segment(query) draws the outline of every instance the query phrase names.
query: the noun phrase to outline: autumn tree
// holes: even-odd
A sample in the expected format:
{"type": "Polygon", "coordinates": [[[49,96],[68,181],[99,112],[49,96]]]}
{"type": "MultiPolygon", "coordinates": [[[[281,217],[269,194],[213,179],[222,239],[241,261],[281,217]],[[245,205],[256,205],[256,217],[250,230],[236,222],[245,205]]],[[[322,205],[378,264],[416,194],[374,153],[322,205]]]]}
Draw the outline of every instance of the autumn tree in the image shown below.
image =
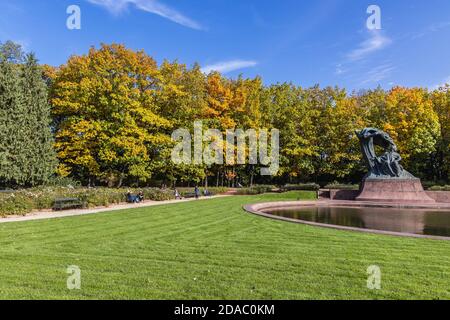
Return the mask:
{"type": "MultiPolygon", "coordinates": [[[[58,156],[61,161],[57,171],[62,175],[69,175],[84,182],[105,182],[111,185],[146,183],[153,181],[163,181],[167,184],[203,182],[207,185],[235,185],[238,181],[244,184],[317,181],[323,184],[335,180],[359,182],[365,170],[361,157],[360,147],[354,131],[367,127],[377,127],[389,133],[398,145],[405,168],[422,177],[433,179],[448,179],[449,163],[448,112],[449,91],[448,87],[429,93],[426,89],[397,87],[387,91],[381,88],[349,94],[342,88],[317,86],[305,88],[288,83],[264,86],[261,78],[248,79],[240,76],[231,80],[218,72],[203,73],[199,65],[190,67],[178,62],[163,61],[160,66],[143,52],[135,52],[120,45],[113,44],[91,49],[87,55],[71,57],[65,65],[57,68],[44,66],[44,79],[49,87],[58,156]],[[226,130],[244,129],[267,130],[280,129],[280,170],[276,177],[257,177],[259,165],[241,164],[176,164],[171,161],[171,151],[176,142],[170,139],[171,134],[175,129],[187,128],[192,134],[195,121],[202,121],[204,128],[219,129],[225,137],[226,130]]],[[[15,51],[12,45],[4,50],[6,56],[15,57],[15,51]]],[[[16,78],[12,75],[4,86],[14,87],[16,78]]],[[[224,155],[228,146],[224,143],[224,155]]]]}
{"type": "Polygon", "coordinates": [[[206,85],[206,104],[203,111],[202,118],[206,120],[210,128],[215,128],[223,130],[235,128],[236,123],[233,117],[233,110],[231,108],[231,104],[233,96],[231,81],[225,78],[218,72],[213,72],[207,76],[206,85]]]}
{"type": "Polygon", "coordinates": [[[293,179],[308,179],[313,172],[312,158],[317,154],[316,146],[312,144],[314,132],[314,120],[318,115],[318,110],[312,107],[308,102],[306,96],[306,92],[301,88],[285,83],[286,84],[273,85],[264,89],[262,96],[262,125],[265,127],[280,129],[280,163],[281,161],[280,175],[285,176],[288,180],[293,181],[293,179]]]}
{"type": "Polygon", "coordinates": [[[430,169],[433,179],[441,181],[448,181],[450,174],[450,85],[448,84],[432,92],[432,98],[434,110],[438,116],[441,130],[441,133],[436,145],[436,151],[431,158],[431,169],[430,169]]]}
{"type": "Polygon", "coordinates": [[[403,158],[402,164],[414,174],[421,175],[431,154],[436,151],[436,145],[440,135],[440,130],[439,117],[433,108],[433,104],[425,89],[417,88],[408,88],[396,87],[387,92],[384,103],[378,103],[370,109],[368,117],[370,123],[388,133],[395,141],[403,158]]]}
{"type": "Polygon", "coordinates": [[[171,126],[170,122],[159,114],[159,108],[156,102],[160,74],[156,62],[142,51],[137,52],[127,49],[121,45],[113,44],[111,45],[102,45],[100,49],[91,48],[87,55],[71,57],[66,65],[61,66],[56,74],[51,92],[51,99],[56,126],[56,147],[60,161],[59,171],[61,175],[71,175],[85,181],[103,180],[110,186],[120,186],[126,178],[130,183],[147,181],[158,166],[161,147],[171,141],[167,133],[171,126]]]}
{"type": "MultiPolygon", "coordinates": [[[[159,90],[157,94],[157,102],[161,115],[170,121],[173,125],[173,129],[185,128],[193,132],[194,122],[201,118],[207,103],[206,82],[206,77],[201,71],[200,66],[196,64],[190,70],[186,65],[175,62],[164,61],[160,67],[160,79],[159,90]]],[[[171,150],[175,142],[168,145],[169,148],[162,149],[162,157],[166,160],[160,168],[159,173],[160,178],[174,184],[175,182],[187,183],[191,182],[198,183],[206,178],[206,168],[204,165],[188,164],[175,164],[170,160],[171,150]]]]}

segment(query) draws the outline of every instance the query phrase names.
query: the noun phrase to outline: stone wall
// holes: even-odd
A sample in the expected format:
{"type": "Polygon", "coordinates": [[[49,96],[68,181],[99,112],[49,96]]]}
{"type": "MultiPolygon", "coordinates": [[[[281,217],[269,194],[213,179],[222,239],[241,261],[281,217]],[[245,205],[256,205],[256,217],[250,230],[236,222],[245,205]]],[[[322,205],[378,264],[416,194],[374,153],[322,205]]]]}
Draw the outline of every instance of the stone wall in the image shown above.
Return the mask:
{"type": "Polygon", "coordinates": [[[450,203],[450,191],[426,191],[426,194],[431,198],[435,200],[436,202],[441,203],[450,203]]]}
{"type": "MultiPolygon", "coordinates": [[[[324,198],[328,198],[332,200],[354,200],[359,194],[359,190],[321,190],[320,195],[324,198]]],[[[438,202],[439,203],[450,203],[450,191],[425,191],[426,195],[438,202]]]]}
{"type": "Polygon", "coordinates": [[[329,191],[330,197],[330,199],[335,200],[355,200],[355,198],[359,195],[360,191],[358,190],[339,190],[335,189],[329,191]]]}

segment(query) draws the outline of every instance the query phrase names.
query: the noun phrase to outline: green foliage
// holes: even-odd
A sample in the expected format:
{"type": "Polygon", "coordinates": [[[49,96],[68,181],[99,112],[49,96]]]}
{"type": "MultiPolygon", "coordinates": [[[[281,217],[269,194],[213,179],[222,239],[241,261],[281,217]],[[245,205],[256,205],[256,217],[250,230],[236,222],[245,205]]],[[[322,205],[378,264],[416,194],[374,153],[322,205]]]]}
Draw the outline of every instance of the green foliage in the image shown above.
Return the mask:
{"type": "Polygon", "coordinates": [[[388,132],[398,144],[405,168],[426,179],[448,179],[449,147],[448,120],[449,90],[444,88],[430,95],[424,89],[395,87],[388,91],[379,88],[357,94],[348,94],[344,89],[336,87],[321,87],[303,88],[288,83],[265,86],[260,78],[246,79],[242,77],[227,79],[217,72],[204,75],[197,64],[190,68],[177,62],[164,61],[160,67],[143,52],[136,52],[114,44],[102,46],[99,50],[91,49],[88,55],[73,57],[57,71],[47,67],[56,126],[56,146],[61,163],[58,173],[72,176],[86,183],[121,185],[121,182],[146,184],[151,178],[162,179],[169,184],[208,181],[208,185],[235,186],[238,182],[250,185],[275,182],[329,182],[337,179],[359,181],[365,171],[361,158],[360,147],[354,131],[369,126],[375,126],[388,132]],[[181,128],[192,129],[194,120],[203,120],[204,126],[220,129],[224,134],[227,129],[280,129],[280,171],[272,181],[256,175],[259,166],[248,165],[234,166],[174,165],[170,159],[170,151],[174,144],[169,138],[171,130],[181,128]]]}
{"type": "Polygon", "coordinates": [[[182,63],[165,61],[160,65],[143,51],[134,51],[117,44],[103,45],[99,49],[93,48],[85,55],[71,57],[67,63],[58,68],[47,66],[38,67],[33,55],[24,56],[20,46],[8,41],[0,47],[0,186],[33,186],[45,183],[52,174],[56,165],[45,86],[49,88],[56,151],[59,162],[56,173],[61,177],[69,177],[89,186],[106,185],[110,187],[131,186],[153,186],[156,180],[168,185],[196,183],[200,185],[228,186],[262,184],[311,182],[325,184],[335,180],[359,182],[366,170],[361,158],[360,146],[353,131],[372,126],[380,128],[390,134],[398,145],[403,167],[425,180],[443,180],[448,183],[450,168],[450,85],[428,93],[426,89],[395,87],[387,91],[380,88],[349,94],[342,88],[317,86],[304,88],[288,83],[264,86],[260,77],[229,79],[217,72],[205,75],[197,64],[190,68],[182,63]],[[277,176],[271,178],[258,176],[260,165],[176,165],[171,160],[171,152],[175,142],[169,137],[175,129],[186,128],[192,131],[195,120],[202,120],[205,128],[218,128],[223,134],[228,129],[280,129],[280,169],[277,176]]]}
{"type": "Polygon", "coordinates": [[[251,187],[245,188],[240,188],[236,190],[238,195],[255,195],[267,193],[271,192],[276,189],[276,187],[272,185],[256,185],[251,187]]]}
{"type": "Polygon", "coordinates": [[[450,191],[450,185],[445,185],[443,186],[432,186],[428,188],[428,190],[433,191],[450,191]]]}
{"type": "Polygon", "coordinates": [[[436,90],[432,93],[431,98],[433,102],[433,108],[439,118],[440,126],[441,131],[436,146],[436,152],[430,155],[429,160],[428,159],[430,176],[436,180],[445,180],[449,181],[450,175],[450,84],[448,84],[436,90]]]}
{"type": "Polygon", "coordinates": [[[143,192],[145,200],[162,201],[170,200],[174,199],[174,192],[171,190],[167,189],[163,190],[155,188],[145,188],[140,190],[143,192]]]}
{"type": "Polygon", "coordinates": [[[46,182],[44,186],[53,187],[81,187],[81,186],[80,182],[70,177],[65,177],[57,175],[54,175],[46,182]]]}
{"type": "Polygon", "coordinates": [[[38,185],[46,182],[55,171],[56,161],[56,155],[53,148],[53,138],[50,126],[50,108],[47,101],[47,87],[42,78],[42,71],[33,55],[28,54],[22,64],[16,64],[17,59],[0,59],[0,185],[13,187],[38,185]]]}
{"type": "Polygon", "coordinates": [[[20,69],[15,65],[6,61],[0,61],[0,185],[4,185],[8,184],[13,185],[21,184],[25,183],[25,178],[21,171],[26,165],[27,153],[18,151],[23,149],[22,144],[26,138],[20,127],[23,125],[22,118],[26,117],[20,86],[21,78],[20,69]]]}
{"type": "Polygon", "coordinates": [[[6,196],[2,196],[0,200],[0,216],[13,215],[24,215],[32,211],[34,207],[34,201],[24,195],[12,193],[6,196]]]}
{"type": "Polygon", "coordinates": [[[332,182],[334,183],[326,184],[328,185],[324,186],[324,189],[332,189],[349,190],[359,190],[359,185],[357,184],[343,184],[336,182],[332,182]]]}
{"type": "Polygon", "coordinates": [[[55,172],[57,163],[56,158],[56,153],[53,147],[54,142],[53,135],[50,128],[51,120],[50,107],[47,100],[47,88],[43,78],[43,71],[32,53],[26,56],[23,74],[22,87],[24,100],[27,115],[22,117],[26,120],[26,129],[21,128],[28,136],[27,147],[28,165],[26,185],[33,186],[39,185],[45,183],[55,172]]]}
{"type": "Polygon", "coordinates": [[[143,192],[145,200],[161,201],[175,199],[172,190],[164,190],[153,188],[134,189],[123,188],[119,189],[105,188],[83,188],[61,187],[38,187],[40,188],[25,189],[10,193],[0,194],[0,216],[8,215],[25,214],[35,210],[52,209],[55,199],[60,198],[77,198],[83,201],[88,207],[107,206],[126,202],[126,194],[129,192],[134,193],[143,192]]]}
{"type": "Polygon", "coordinates": [[[9,40],[4,43],[0,43],[0,62],[5,61],[17,64],[23,62],[24,58],[24,53],[22,48],[21,45],[17,44],[12,41],[9,40]]]}
{"type": "MultiPolygon", "coordinates": [[[[230,190],[229,188],[225,187],[208,187],[207,190],[214,195],[226,194],[225,193],[230,190]]],[[[189,193],[193,193],[194,192],[194,188],[191,188],[184,187],[176,189],[179,191],[182,196],[189,193]]],[[[206,188],[199,188],[202,196],[205,189],[206,188]]]]}
{"type": "Polygon", "coordinates": [[[444,241],[399,237],[321,228],[272,220],[244,213],[242,206],[249,203],[297,200],[299,195],[304,199],[314,199],[315,192],[296,192],[280,194],[274,193],[249,197],[227,197],[204,201],[193,201],[171,205],[125,210],[71,218],[0,224],[0,253],[2,264],[0,271],[0,290],[2,299],[57,299],[66,300],[77,299],[133,300],[150,299],[161,300],[168,299],[249,300],[330,299],[360,300],[373,299],[415,299],[450,300],[450,278],[448,274],[450,266],[450,241],[444,241]],[[70,263],[82,264],[82,290],[67,290],[65,268],[70,263]],[[379,263],[383,273],[381,290],[370,290],[366,288],[367,267],[379,263]]]}
{"type": "Polygon", "coordinates": [[[60,68],[52,81],[51,98],[56,126],[56,147],[61,163],[58,170],[59,174],[65,176],[70,175],[86,182],[94,179],[106,182],[109,187],[121,186],[124,181],[135,182],[147,182],[151,177],[153,172],[162,165],[158,156],[164,149],[169,147],[170,139],[166,132],[172,124],[160,114],[156,96],[158,91],[159,71],[155,61],[144,53],[131,51],[120,45],[103,46],[98,50],[92,48],[88,55],[70,58],[67,64],[60,68]]]}
{"type": "Polygon", "coordinates": [[[282,187],[281,190],[286,191],[297,191],[295,190],[304,191],[317,191],[320,189],[320,185],[313,183],[302,183],[298,184],[287,184],[282,187]]]}

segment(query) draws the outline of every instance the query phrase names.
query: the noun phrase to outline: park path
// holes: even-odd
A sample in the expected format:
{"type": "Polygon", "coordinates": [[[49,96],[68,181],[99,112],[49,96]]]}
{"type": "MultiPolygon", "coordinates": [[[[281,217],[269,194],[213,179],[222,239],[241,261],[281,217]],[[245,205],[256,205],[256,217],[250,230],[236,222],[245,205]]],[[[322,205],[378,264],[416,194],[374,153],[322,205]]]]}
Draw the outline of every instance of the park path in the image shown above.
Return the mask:
{"type": "Polygon", "coordinates": [[[162,205],[166,205],[186,202],[197,201],[204,201],[206,200],[231,196],[229,195],[218,195],[205,198],[195,199],[167,200],[165,201],[144,201],[143,203],[133,204],[125,204],[112,205],[108,207],[99,207],[88,209],[77,209],[61,211],[57,211],[57,212],[49,210],[47,211],[35,211],[30,213],[25,216],[8,216],[4,218],[0,218],[0,223],[16,222],[38,220],[57,218],[76,216],[100,213],[120,210],[127,209],[132,209],[148,207],[162,205]]]}

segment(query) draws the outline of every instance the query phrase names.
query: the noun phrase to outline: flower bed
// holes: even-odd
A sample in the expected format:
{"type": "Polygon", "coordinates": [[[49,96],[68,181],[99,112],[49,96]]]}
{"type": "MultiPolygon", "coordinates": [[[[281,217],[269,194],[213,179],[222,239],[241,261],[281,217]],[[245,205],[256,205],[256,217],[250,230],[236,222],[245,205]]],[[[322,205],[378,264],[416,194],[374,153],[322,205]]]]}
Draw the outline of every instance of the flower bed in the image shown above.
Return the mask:
{"type": "Polygon", "coordinates": [[[111,189],[107,188],[79,188],[57,187],[41,187],[43,188],[26,189],[13,192],[0,194],[0,216],[13,215],[24,215],[34,210],[40,210],[52,208],[55,199],[60,198],[78,198],[86,203],[87,207],[106,206],[126,202],[126,195],[128,192],[135,193],[142,191],[146,200],[162,201],[174,199],[173,191],[154,188],[133,189],[131,188],[111,189]]]}

